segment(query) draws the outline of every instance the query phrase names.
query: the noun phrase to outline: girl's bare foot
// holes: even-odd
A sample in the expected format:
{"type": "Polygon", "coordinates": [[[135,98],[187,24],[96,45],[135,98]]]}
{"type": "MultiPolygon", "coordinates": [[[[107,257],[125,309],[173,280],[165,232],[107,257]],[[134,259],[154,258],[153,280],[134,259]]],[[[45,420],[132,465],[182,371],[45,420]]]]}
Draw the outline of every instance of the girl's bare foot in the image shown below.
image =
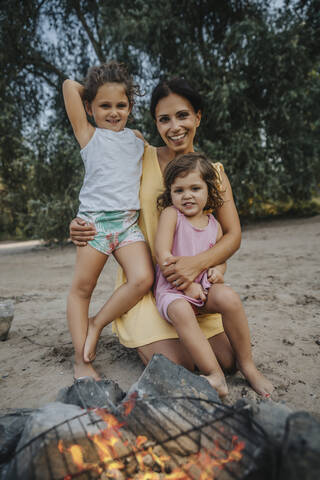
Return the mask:
{"type": "Polygon", "coordinates": [[[96,349],[99,338],[101,333],[100,329],[95,326],[94,322],[94,318],[89,318],[88,323],[88,328],[87,335],[84,347],[84,361],[89,363],[93,361],[95,361],[94,360],[96,356],[96,349]]]}
{"type": "Polygon", "coordinates": [[[250,385],[256,393],[265,397],[269,397],[273,392],[274,388],[271,382],[260,372],[258,370],[255,365],[250,363],[250,364],[243,366],[239,365],[239,369],[243,374],[250,385]]]}
{"type": "Polygon", "coordinates": [[[97,381],[102,379],[101,378],[90,363],[78,362],[74,361],[74,378],[75,380],[79,379],[83,377],[92,377],[92,378],[97,381]]]}
{"type": "Polygon", "coordinates": [[[203,377],[208,381],[213,388],[217,391],[220,398],[221,399],[222,399],[228,395],[228,388],[225,379],[225,377],[219,373],[211,373],[213,374],[205,375],[200,375],[203,377]]]}

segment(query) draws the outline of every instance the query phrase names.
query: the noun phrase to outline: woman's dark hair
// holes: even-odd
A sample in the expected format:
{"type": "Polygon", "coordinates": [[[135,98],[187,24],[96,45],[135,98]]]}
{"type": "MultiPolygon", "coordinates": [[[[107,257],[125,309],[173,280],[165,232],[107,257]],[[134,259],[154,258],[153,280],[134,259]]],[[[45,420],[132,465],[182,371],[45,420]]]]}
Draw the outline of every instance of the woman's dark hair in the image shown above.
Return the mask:
{"type": "Polygon", "coordinates": [[[108,63],[90,67],[84,80],[84,89],[83,100],[88,102],[90,104],[94,99],[100,86],[104,85],[106,83],[119,83],[124,85],[126,94],[130,105],[132,106],[134,102],[134,95],[140,95],[140,91],[139,86],[134,84],[132,79],[128,73],[126,67],[122,64],[115,61],[111,61],[108,63]]]}
{"type": "Polygon", "coordinates": [[[203,107],[203,100],[201,96],[185,79],[181,78],[176,78],[167,81],[165,80],[160,82],[154,89],[152,93],[150,105],[150,111],[153,118],[155,119],[155,113],[156,107],[159,101],[163,98],[167,97],[170,93],[174,93],[178,95],[187,99],[191,104],[195,112],[202,111],[203,107]]]}
{"type": "Polygon", "coordinates": [[[164,180],[165,190],[157,199],[157,206],[160,210],[172,205],[171,192],[171,187],[177,177],[184,177],[189,173],[197,169],[199,169],[201,177],[208,187],[208,197],[205,209],[210,209],[215,210],[224,204],[221,195],[221,180],[217,171],[213,164],[207,158],[203,153],[192,152],[178,156],[168,163],[164,172],[164,180]]]}

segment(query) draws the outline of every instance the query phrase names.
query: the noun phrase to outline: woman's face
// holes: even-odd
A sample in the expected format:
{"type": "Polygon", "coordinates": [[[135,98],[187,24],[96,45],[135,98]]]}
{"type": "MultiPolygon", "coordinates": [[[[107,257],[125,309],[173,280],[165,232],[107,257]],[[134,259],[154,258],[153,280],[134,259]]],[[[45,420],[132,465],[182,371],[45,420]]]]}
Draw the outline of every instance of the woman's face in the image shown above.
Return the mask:
{"type": "Polygon", "coordinates": [[[176,154],[181,154],[193,152],[194,148],[193,144],[196,130],[200,123],[201,117],[201,111],[195,112],[190,102],[186,98],[171,92],[167,97],[162,98],[158,103],[155,110],[156,126],[161,137],[169,149],[173,151],[176,154]]]}

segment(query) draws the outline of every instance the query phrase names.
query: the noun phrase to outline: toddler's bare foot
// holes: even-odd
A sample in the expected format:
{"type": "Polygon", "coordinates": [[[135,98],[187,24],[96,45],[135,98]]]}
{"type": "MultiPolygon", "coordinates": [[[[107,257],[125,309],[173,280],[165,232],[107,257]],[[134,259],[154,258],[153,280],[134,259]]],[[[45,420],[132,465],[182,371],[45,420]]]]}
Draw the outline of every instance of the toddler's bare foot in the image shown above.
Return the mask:
{"type": "Polygon", "coordinates": [[[220,398],[221,399],[222,399],[228,395],[228,388],[225,379],[225,377],[219,373],[211,373],[213,374],[205,375],[200,375],[203,377],[207,379],[207,380],[213,388],[217,391],[220,398]]]}
{"type": "Polygon", "coordinates": [[[95,381],[101,380],[100,376],[98,374],[90,363],[78,362],[80,363],[74,362],[74,379],[76,380],[83,377],[92,377],[95,381]]]}
{"type": "Polygon", "coordinates": [[[239,366],[239,369],[243,374],[250,385],[256,393],[265,397],[269,397],[273,392],[274,388],[271,382],[260,372],[258,370],[254,364],[252,364],[241,366],[239,366]]]}
{"type": "Polygon", "coordinates": [[[88,323],[88,328],[87,335],[84,347],[84,361],[89,363],[90,362],[94,361],[94,360],[96,356],[96,349],[99,338],[101,333],[100,329],[95,326],[94,322],[94,318],[89,318],[88,323]]]}

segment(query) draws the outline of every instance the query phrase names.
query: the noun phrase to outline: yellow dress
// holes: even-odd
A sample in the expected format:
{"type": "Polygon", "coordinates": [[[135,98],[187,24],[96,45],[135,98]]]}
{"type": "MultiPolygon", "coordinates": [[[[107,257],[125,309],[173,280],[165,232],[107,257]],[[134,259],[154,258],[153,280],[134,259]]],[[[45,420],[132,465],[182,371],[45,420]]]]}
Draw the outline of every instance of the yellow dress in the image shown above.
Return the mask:
{"type": "MultiPolygon", "coordinates": [[[[157,341],[172,338],[178,338],[176,331],[170,324],[161,317],[157,309],[153,294],[151,291],[129,311],[113,322],[113,330],[118,336],[121,343],[127,347],[132,348],[136,348],[157,341]]],[[[155,265],[154,244],[159,214],[156,204],[156,199],[163,189],[163,179],[158,160],[156,148],[146,144],[144,153],[140,192],[140,201],[141,207],[139,219],[139,225],[150,248],[154,265],[155,265]]],[[[222,320],[220,314],[198,315],[197,318],[201,328],[207,338],[223,332],[222,320]]],[[[119,266],[116,288],[117,288],[126,281],[123,271],[119,266]]],[[[221,164],[214,164],[219,171],[223,168],[221,164]]]]}

